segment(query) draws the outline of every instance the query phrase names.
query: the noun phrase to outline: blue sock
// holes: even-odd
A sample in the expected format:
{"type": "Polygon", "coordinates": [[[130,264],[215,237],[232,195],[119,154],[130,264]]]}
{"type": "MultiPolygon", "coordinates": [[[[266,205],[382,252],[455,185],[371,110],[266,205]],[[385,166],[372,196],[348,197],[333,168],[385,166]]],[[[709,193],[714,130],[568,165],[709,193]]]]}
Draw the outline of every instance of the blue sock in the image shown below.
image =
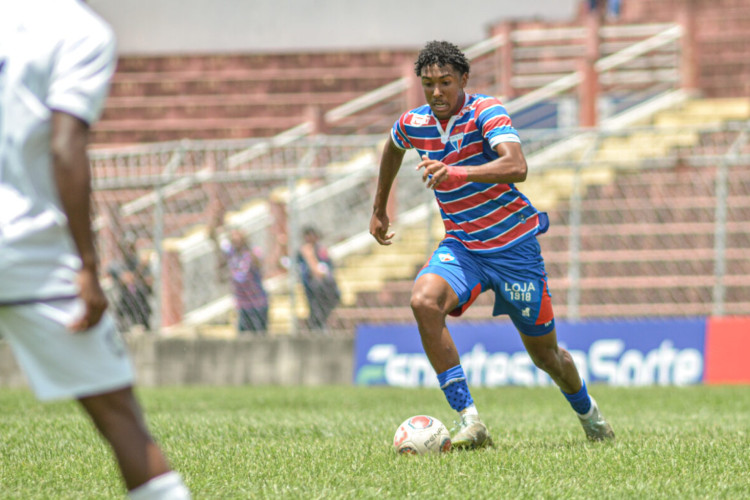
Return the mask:
{"type": "Polygon", "coordinates": [[[459,412],[472,405],[473,401],[468,388],[465,375],[462,367],[460,364],[444,372],[437,375],[440,386],[444,393],[446,398],[453,409],[459,412]]]}
{"type": "Polygon", "coordinates": [[[591,409],[591,402],[585,382],[582,378],[582,387],[576,394],[569,394],[561,391],[572,407],[578,414],[585,414],[591,409]]]}

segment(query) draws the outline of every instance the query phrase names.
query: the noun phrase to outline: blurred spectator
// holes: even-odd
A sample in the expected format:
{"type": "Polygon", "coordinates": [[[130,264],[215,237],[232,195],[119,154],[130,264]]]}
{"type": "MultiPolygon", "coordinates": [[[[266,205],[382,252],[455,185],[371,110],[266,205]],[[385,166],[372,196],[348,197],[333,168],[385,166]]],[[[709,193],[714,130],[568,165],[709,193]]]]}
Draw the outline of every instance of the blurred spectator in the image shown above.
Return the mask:
{"type": "Polygon", "coordinates": [[[333,264],[325,247],[319,243],[320,235],[314,227],[306,227],[303,231],[304,241],[300,248],[298,258],[302,280],[309,307],[308,328],[321,331],[325,331],[328,318],[333,310],[339,304],[340,294],[333,272],[333,264]]]}
{"type": "Polygon", "coordinates": [[[262,266],[262,251],[257,247],[252,247],[250,243],[239,229],[231,229],[228,239],[219,241],[216,232],[216,224],[212,224],[209,229],[209,236],[221,251],[222,261],[222,268],[226,267],[232,283],[232,287],[238,317],[237,328],[240,334],[251,332],[257,335],[262,335],[266,333],[268,328],[268,297],[263,285],[262,266]]]}
{"type": "Polygon", "coordinates": [[[621,9],[621,0],[588,0],[589,10],[594,11],[606,11],[606,15],[610,18],[615,19],[619,17],[621,9]]]}
{"type": "Polygon", "coordinates": [[[150,318],[152,310],[150,303],[153,284],[153,277],[147,255],[139,256],[136,246],[136,239],[128,236],[122,246],[122,260],[113,264],[109,268],[109,274],[115,283],[117,292],[116,307],[116,314],[121,327],[125,331],[129,330],[135,325],[140,325],[146,330],[150,330],[150,318]]]}

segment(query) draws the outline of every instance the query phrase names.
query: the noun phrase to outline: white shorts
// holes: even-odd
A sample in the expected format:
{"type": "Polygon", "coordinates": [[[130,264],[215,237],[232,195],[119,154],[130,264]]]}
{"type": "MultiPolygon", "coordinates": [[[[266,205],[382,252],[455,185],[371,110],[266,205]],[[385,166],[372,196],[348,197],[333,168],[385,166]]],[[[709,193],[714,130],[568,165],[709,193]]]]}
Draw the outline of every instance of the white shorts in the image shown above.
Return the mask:
{"type": "Polygon", "coordinates": [[[0,306],[0,334],[7,340],[37,397],[41,400],[77,398],[105,393],[131,386],[134,380],[133,369],[123,341],[110,314],[105,313],[100,322],[88,331],[73,333],[66,327],[80,316],[83,310],[83,302],[79,299],[63,299],[20,305],[0,306]]]}

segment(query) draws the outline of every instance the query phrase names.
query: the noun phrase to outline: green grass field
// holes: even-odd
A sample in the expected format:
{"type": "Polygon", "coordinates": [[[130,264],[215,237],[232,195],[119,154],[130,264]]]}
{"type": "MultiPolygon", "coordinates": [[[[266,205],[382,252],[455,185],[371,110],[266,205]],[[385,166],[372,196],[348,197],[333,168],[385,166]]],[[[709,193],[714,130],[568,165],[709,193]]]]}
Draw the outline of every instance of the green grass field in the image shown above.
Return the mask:
{"type": "MultiPolygon", "coordinates": [[[[438,389],[417,390],[341,387],[312,388],[242,387],[238,388],[168,388],[139,390],[152,429],[198,499],[269,498],[566,498],[750,498],[750,387],[626,388],[593,387],[592,392],[617,432],[617,443],[589,444],[575,417],[560,394],[553,388],[473,389],[475,400],[496,441],[495,449],[433,456],[397,456],[390,445],[397,425],[410,415],[426,412],[450,425],[455,417],[438,389]]],[[[123,489],[110,454],[73,403],[40,404],[25,390],[0,390],[0,499],[122,498],[123,489]]]]}

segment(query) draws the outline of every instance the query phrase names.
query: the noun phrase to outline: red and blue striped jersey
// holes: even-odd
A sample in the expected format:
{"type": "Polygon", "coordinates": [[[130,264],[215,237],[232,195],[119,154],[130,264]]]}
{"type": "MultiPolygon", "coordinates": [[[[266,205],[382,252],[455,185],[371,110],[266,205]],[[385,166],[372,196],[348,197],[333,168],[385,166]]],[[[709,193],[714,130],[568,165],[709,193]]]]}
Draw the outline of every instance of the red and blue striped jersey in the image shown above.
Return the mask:
{"type": "MultiPolygon", "coordinates": [[[[434,191],[446,230],[446,239],[455,239],[470,251],[485,253],[506,249],[532,235],[546,231],[548,223],[546,215],[537,211],[526,197],[512,184],[494,184],[464,181],[447,180],[440,183],[434,191]]],[[[450,166],[467,166],[484,164],[500,157],[493,147],[502,142],[521,142],[517,132],[512,126],[510,117],[501,102],[496,98],[479,94],[466,94],[463,107],[445,126],[434,116],[428,104],[403,113],[392,127],[391,137],[395,145],[402,149],[415,149],[421,158],[425,154],[450,166]]]]}

